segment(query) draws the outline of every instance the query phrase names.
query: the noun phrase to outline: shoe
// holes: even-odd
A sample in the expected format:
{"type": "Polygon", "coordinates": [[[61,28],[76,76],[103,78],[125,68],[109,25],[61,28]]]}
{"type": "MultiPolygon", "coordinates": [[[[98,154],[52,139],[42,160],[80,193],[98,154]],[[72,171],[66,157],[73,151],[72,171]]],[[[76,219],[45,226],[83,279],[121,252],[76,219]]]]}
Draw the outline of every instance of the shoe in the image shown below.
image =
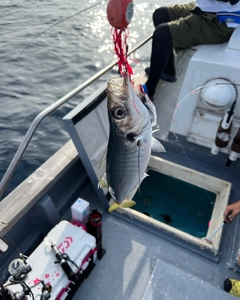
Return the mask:
{"type": "Polygon", "coordinates": [[[145,83],[140,85],[143,87],[141,88],[145,91],[143,92],[148,95],[149,99],[153,102],[154,100],[154,96],[151,96],[151,98],[148,94],[148,89],[145,83]]]}
{"type": "Polygon", "coordinates": [[[238,280],[233,279],[229,278],[227,278],[224,282],[224,290],[229,293],[237,297],[240,297],[240,281],[238,280]]]}
{"type": "MultiPolygon", "coordinates": [[[[172,76],[168,75],[167,74],[163,72],[160,77],[160,79],[161,79],[168,82],[175,82],[177,81],[177,77],[176,76],[172,76]]],[[[149,76],[150,72],[150,67],[148,67],[145,69],[145,73],[149,76]]]]}
{"type": "Polygon", "coordinates": [[[141,85],[144,91],[144,93],[148,95],[148,89],[145,83],[141,85]]]}

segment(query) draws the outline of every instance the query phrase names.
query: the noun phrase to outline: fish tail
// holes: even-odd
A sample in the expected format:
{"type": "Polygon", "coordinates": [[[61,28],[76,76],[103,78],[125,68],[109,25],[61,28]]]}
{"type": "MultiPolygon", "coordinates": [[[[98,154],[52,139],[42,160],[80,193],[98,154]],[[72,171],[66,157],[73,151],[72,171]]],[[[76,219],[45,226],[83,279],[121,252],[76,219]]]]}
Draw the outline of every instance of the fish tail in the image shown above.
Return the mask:
{"type": "Polygon", "coordinates": [[[116,202],[114,202],[110,208],[109,207],[108,212],[111,212],[119,208],[120,206],[120,204],[116,202]]]}
{"type": "Polygon", "coordinates": [[[114,202],[112,206],[108,209],[108,212],[111,212],[119,208],[129,208],[135,205],[136,203],[135,201],[131,200],[125,200],[120,204],[116,202],[114,202]]]}

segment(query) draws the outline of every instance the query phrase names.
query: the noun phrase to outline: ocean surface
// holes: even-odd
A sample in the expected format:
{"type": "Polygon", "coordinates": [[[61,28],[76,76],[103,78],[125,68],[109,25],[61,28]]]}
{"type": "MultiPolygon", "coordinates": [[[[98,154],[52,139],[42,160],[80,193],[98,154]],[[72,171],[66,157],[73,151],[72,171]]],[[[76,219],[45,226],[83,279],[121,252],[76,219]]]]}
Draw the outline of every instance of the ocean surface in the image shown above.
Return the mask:
{"type": "MultiPolygon", "coordinates": [[[[59,0],[1,0],[0,9],[1,14],[0,23],[1,32],[0,37],[0,181],[3,176],[33,120],[40,112],[88,79],[115,60],[111,30],[106,13],[107,1],[59,0]]],[[[32,139],[5,192],[4,197],[45,161],[68,140],[69,136],[64,127],[62,117],[82,101],[98,87],[108,80],[109,76],[113,76],[113,71],[100,79],[46,118],[40,125],[32,139]]],[[[151,1],[134,0],[134,14],[129,27],[128,45],[130,50],[147,37],[153,32],[152,13],[158,6],[173,4],[177,1],[149,0],[151,1]]],[[[149,63],[151,47],[150,43],[133,54],[131,65],[136,75],[144,69],[149,63]]]]}

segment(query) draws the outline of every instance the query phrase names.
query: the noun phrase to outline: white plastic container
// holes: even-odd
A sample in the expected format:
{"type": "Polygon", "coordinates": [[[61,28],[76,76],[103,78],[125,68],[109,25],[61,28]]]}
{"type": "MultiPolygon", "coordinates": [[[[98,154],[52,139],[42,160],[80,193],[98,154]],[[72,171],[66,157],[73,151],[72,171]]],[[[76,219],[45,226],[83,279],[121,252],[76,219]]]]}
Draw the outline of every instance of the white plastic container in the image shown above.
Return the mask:
{"type": "Polygon", "coordinates": [[[86,225],[87,220],[90,213],[90,204],[86,200],[79,198],[78,198],[74,204],[71,207],[72,221],[75,222],[79,222],[85,225],[86,225]]]}

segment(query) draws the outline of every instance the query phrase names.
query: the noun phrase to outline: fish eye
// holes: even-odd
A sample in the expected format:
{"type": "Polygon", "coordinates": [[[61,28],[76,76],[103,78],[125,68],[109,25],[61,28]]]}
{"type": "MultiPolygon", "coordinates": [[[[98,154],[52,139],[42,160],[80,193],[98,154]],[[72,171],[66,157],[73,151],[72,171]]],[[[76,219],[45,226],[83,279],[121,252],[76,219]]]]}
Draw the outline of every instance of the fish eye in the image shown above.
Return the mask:
{"type": "Polygon", "coordinates": [[[113,116],[117,119],[121,119],[125,117],[125,110],[121,107],[116,107],[113,111],[113,116]]]}

